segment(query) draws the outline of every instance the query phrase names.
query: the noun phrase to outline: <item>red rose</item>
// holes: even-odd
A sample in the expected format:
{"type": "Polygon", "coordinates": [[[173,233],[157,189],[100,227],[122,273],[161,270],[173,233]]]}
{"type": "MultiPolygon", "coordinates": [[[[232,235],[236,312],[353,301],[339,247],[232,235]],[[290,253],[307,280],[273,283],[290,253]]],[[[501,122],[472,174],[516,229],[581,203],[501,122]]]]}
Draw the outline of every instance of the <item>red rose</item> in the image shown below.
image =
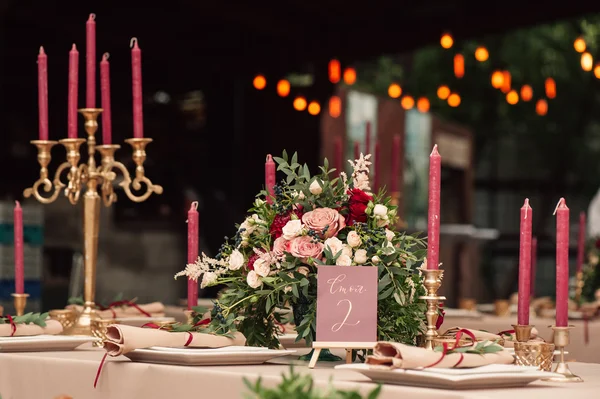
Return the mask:
{"type": "Polygon", "coordinates": [[[359,189],[355,188],[349,191],[349,198],[348,205],[349,213],[347,217],[347,224],[351,226],[356,222],[363,223],[367,221],[367,216],[365,212],[369,202],[373,200],[372,196],[359,189]]]}
{"type": "Polygon", "coordinates": [[[282,236],[282,229],[287,223],[291,218],[292,213],[296,215],[301,220],[303,213],[301,209],[296,209],[286,214],[277,214],[274,219],[270,227],[270,233],[273,239],[274,240],[282,236]]]}
{"type": "Polygon", "coordinates": [[[247,265],[247,269],[250,270],[254,270],[254,265],[255,261],[259,258],[259,254],[256,254],[256,253],[249,257],[247,265]]]}
{"type": "Polygon", "coordinates": [[[444,321],[445,312],[443,308],[443,304],[441,304],[439,305],[440,311],[436,323],[436,330],[438,330],[442,325],[444,321]]]}

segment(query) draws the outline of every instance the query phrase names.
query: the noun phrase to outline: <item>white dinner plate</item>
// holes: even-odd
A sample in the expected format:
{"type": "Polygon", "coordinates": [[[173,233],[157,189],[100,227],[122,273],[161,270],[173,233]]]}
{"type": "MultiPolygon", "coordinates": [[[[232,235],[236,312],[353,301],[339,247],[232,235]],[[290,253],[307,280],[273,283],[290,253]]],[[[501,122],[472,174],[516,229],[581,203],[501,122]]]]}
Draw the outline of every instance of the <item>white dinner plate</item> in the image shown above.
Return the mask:
{"type": "Polygon", "coordinates": [[[352,370],[360,373],[376,382],[419,387],[446,389],[483,389],[517,387],[521,387],[537,380],[561,375],[553,373],[540,371],[535,367],[508,365],[490,365],[474,368],[441,369],[433,368],[414,370],[392,369],[382,366],[376,366],[364,364],[347,364],[334,367],[337,369],[352,370]]]}
{"type": "Polygon", "coordinates": [[[92,342],[97,340],[93,337],[67,336],[55,335],[39,335],[37,336],[0,337],[0,352],[31,352],[54,351],[65,351],[72,350],[85,343],[92,342]]]}
{"type": "Polygon", "coordinates": [[[215,349],[191,348],[176,348],[154,347],[146,349],[138,349],[123,355],[134,361],[139,362],[194,366],[209,365],[242,365],[261,364],[274,358],[289,355],[297,352],[293,350],[274,350],[266,348],[232,346],[215,349]]]}

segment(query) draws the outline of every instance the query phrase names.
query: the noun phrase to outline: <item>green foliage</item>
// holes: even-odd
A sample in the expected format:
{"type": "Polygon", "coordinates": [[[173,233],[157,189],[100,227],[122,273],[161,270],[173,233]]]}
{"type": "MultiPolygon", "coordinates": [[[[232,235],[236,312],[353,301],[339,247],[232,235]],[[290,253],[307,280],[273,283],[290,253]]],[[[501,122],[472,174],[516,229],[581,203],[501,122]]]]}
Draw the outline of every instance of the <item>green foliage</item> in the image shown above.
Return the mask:
{"type": "MultiPolygon", "coordinates": [[[[46,321],[48,317],[48,313],[30,313],[25,314],[21,316],[14,316],[12,321],[16,324],[33,324],[37,325],[41,327],[46,327],[46,321]]],[[[0,317],[0,324],[10,324],[9,318],[5,317],[0,317]]]]}
{"type": "MultiPolygon", "coordinates": [[[[101,308],[107,308],[110,303],[118,302],[124,300],[124,296],[123,293],[118,293],[113,299],[113,300],[108,302],[104,301],[104,302],[97,303],[97,306],[101,308]]],[[[68,304],[83,306],[85,302],[83,296],[78,296],[76,297],[70,297],[68,300],[68,304]]],[[[135,302],[135,299],[134,299],[129,302],[135,302]]]]}
{"type": "Polygon", "coordinates": [[[291,366],[289,375],[282,374],[282,381],[274,388],[267,388],[263,386],[262,379],[259,377],[255,383],[250,382],[248,379],[244,378],[244,382],[249,391],[244,397],[248,399],[364,399],[375,399],[379,397],[381,389],[381,384],[365,397],[355,390],[351,391],[338,390],[330,384],[328,388],[323,392],[316,389],[311,375],[296,373],[291,366]]]}

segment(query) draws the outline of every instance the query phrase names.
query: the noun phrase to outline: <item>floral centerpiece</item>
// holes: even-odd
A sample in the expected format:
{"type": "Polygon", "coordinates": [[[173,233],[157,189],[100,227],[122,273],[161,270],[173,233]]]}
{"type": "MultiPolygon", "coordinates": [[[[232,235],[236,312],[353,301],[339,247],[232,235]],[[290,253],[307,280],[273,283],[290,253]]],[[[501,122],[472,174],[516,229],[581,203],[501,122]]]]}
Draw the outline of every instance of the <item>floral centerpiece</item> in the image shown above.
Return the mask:
{"type": "Polygon", "coordinates": [[[273,196],[263,190],[257,197],[248,217],[240,224],[234,237],[225,241],[215,258],[209,258],[204,254],[177,275],[201,280],[201,287],[220,285],[225,286],[212,311],[210,321],[205,327],[206,332],[223,334],[239,331],[245,335],[248,345],[255,346],[278,347],[281,323],[287,322],[285,310],[291,308],[299,341],[304,338],[310,346],[316,334],[316,308],[317,266],[334,265],[352,267],[377,267],[379,272],[378,299],[378,339],[412,344],[424,328],[425,303],[418,297],[425,294],[420,271],[416,268],[423,260],[426,250],[425,242],[416,236],[396,231],[398,219],[393,201],[382,192],[373,196],[369,183],[370,154],[350,162],[354,171],[349,179],[343,171],[336,177],[325,161],[318,174],[311,175],[308,166],[299,164],[295,153],[291,158],[284,152],[281,158],[274,158],[285,178],[273,188],[273,196]]]}

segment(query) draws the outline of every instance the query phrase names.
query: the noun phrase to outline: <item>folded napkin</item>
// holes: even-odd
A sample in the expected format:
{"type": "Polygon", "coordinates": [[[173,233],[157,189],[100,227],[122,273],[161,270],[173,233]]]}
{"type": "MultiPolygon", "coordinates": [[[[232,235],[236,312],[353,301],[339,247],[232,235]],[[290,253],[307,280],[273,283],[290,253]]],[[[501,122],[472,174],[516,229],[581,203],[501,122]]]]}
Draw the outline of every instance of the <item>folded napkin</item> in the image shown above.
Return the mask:
{"type": "MultiPolygon", "coordinates": [[[[108,309],[98,310],[97,313],[101,319],[121,318],[132,317],[165,317],[165,306],[160,302],[154,302],[146,304],[137,304],[126,301],[120,301],[110,305],[108,309]]],[[[79,305],[68,305],[67,308],[72,309],[79,313],[83,310],[83,307],[79,305]]]]}
{"type": "Polygon", "coordinates": [[[134,350],[155,346],[172,347],[218,348],[229,346],[241,346],[245,345],[245,337],[240,333],[235,333],[232,338],[205,333],[193,332],[171,332],[159,329],[145,328],[122,325],[110,325],[107,329],[107,340],[104,341],[104,348],[110,356],[118,356],[134,350]]]}
{"type": "Polygon", "coordinates": [[[42,327],[35,324],[19,324],[19,323],[12,325],[8,323],[4,324],[0,324],[0,337],[7,337],[45,335],[55,335],[60,334],[63,330],[62,324],[56,320],[47,319],[46,322],[46,327],[42,327]],[[14,335],[13,332],[13,327],[14,329],[14,335]]]}
{"type": "Polygon", "coordinates": [[[446,354],[425,349],[426,348],[416,347],[394,342],[378,342],[375,347],[372,355],[367,356],[366,364],[382,366],[386,366],[393,369],[440,368],[465,368],[478,367],[493,364],[511,364],[515,361],[513,355],[504,350],[493,353],[483,354],[461,353],[454,353],[446,354]]]}
{"type": "MultiPolygon", "coordinates": [[[[457,327],[449,329],[438,337],[443,338],[454,339],[459,331],[469,331],[475,338],[476,342],[487,341],[498,341],[498,344],[503,346],[506,348],[513,348],[516,341],[516,336],[513,329],[494,334],[486,331],[457,327]]],[[[531,333],[530,341],[544,341],[539,335],[539,331],[533,326],[531,333]]],[[[460,338],[461,342],[472,342],[473,340],[470,335],[463,333],[460,338]]]]}

